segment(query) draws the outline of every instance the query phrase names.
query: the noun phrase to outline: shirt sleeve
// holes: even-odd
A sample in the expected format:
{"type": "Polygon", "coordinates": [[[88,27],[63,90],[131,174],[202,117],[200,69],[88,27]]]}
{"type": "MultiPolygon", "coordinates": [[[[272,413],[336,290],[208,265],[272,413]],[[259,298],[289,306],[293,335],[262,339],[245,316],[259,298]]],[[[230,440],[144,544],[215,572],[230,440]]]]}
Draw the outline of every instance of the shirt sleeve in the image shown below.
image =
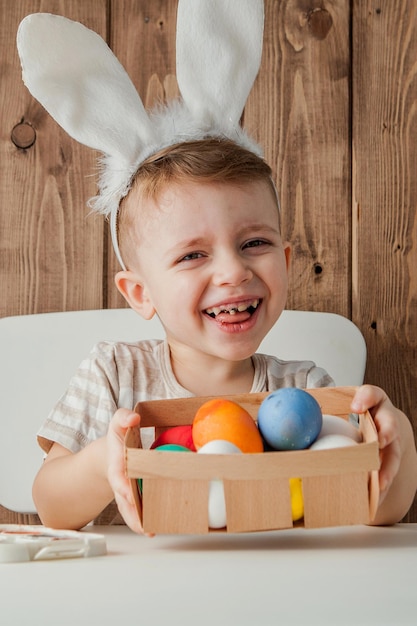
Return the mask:
{"type": "Polygon", "coordinates": [[[315,388],[330,387],[334,387],[335,385],[334,381],[324,369],[314,365],[307,371],[306,384],[306,388],[315,388]]]}
{"type": "Polygon", "coordinates": [[[283,361],[274,356],[259,354],[255,355],[255,366],[259,372],[259,378],[263,388],[256,389],[256,391],[273,391],[280,388],[286,387],[309,388],[329,387],[334,386],[334,381],[324,369],[317,366],[313,361],[283,361]]]}
{"type": "Polygon", "coordinates": [[[77,452],[92,441],[106,434],[109,423],[117,408],[117,403],[119,392],[117,365],[111,353],[111,346],[104,344],[97,344],[88,357],[80,365],[70,382],[67,390],[57,403],[38,432],[38,441],[44,451],[48,452],[54,442],[58,443],[72,452],[77,452]]]}

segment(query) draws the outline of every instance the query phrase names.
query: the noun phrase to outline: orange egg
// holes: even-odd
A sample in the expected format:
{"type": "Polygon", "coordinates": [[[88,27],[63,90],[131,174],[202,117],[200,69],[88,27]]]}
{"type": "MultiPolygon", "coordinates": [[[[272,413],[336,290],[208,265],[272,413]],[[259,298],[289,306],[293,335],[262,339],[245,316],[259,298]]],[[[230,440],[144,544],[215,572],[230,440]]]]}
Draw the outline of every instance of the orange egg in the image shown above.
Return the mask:
{"type": "Polygon", "coordinates": [[[238,404],[230,400],[218,398],[210,400],[202,405],[197,412],[193,420],[192,433],[194,444],[197,450],[210,441],[215,440],[223,440],[231,442],[235,445],[244,453],[259,453],[263,452],[263,442],[258,429],[253,419],[249,413],[238,404]]]}

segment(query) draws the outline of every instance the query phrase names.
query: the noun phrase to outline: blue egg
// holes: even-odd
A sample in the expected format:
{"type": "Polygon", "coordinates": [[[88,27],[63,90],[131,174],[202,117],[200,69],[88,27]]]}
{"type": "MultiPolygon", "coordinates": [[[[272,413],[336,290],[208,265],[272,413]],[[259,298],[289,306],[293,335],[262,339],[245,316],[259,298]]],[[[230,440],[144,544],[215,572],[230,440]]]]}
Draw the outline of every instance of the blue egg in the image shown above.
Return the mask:
{"type": "Polygon", "coordinates": [[[296,450],[308,448],[316,439],[320,433],[323,419],[320,404],[308,393],[300,388],[281,388],[268,395],[260,405],[258,413],[258,427],[265,442],[275,450],[296,450]]]}

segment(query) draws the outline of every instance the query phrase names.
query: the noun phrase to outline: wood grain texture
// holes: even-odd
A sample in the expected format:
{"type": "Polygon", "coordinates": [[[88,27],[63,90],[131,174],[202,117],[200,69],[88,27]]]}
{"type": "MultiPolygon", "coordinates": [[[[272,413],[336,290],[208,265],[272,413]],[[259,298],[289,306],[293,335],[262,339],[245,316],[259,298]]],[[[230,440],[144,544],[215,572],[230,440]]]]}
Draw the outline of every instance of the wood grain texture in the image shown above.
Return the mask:
{"type": "Polygon", "coordinates": [[[288,308],[324,310],[350,316],[350,156],[349,133],[349,78],[350,68],[349,45],[349,3],[342,0],[323,2],[300,0],[285,0],[281,2],[266,1],[266,14],[263,59],[260,73],[248,101],[244,116],[245,125],[264,147],[267,161],[273,166],[281,201],[283,236],[292,243],[288,308]]]}
{"type": "MultiPolygon", "coordinates": [[[[405,411],[412,421],[416,433],[417,421],[417,179],[415,172],[417,160],[417,4],[411,0],[400,0],[396,2],[357,2],[353,2],[353,109],[352,132],[354,153],[353,204],[354,228],[354,261],[353,320],[361,329],[366,339],[369,354],[366,379],[384,388],[395,404],[405,411]]],[[[408,516],[415,521],[417,508],[408,516]]]]}
{"type": "Polygon", "coordinates": [[[95,170],[94,153],[70,139],[31,96],[22,81],[15,41],[18,24],[25,15],[40,10],[58,13],[89,23],[100,32],[105,32],[106,18],[104,0],[95,0],[87,4],[76,2],[1,2],[1,22],[2,44],[8,55],[2,54],[2,76],[0,98],[2,117],[2,137],[0,155],[2,164],[0,193],[2,210],[0,220],[2,239],[0,277],[2,290],[1,315],[102,307],[102,264],[103,226],[100,220],[87,217],[86,199],[95,194],[95,184],[91,175],[95,170]],[[32,127],[36,135],[36,142],[27,149],[18,148],[11,139],[12,130],[22,121],[32,127]]]}
{"type": "MultiPolygon", "coordinates": [[[[111,22],[110,45],[129,75],[147,109],[179,95],[175,75],[175,44],[177,0],[111,0],[111,22]]],[[[108,243],[109,251],[107,269],[107,306],[111,308],[115,307],[126,306],[124,299],[119,295],[114,285],[114,275],[120,268],[116,260],[109,238],[108,243]]]]}

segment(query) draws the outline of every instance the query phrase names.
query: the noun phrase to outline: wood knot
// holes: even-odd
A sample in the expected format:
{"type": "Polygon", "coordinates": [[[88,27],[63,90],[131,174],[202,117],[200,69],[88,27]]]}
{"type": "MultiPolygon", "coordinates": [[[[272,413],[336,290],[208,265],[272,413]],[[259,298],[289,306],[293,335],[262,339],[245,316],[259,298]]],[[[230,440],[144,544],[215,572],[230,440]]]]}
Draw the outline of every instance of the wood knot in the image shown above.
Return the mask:
{"type": "Polygon", "coordinates": [[[36,139],[36,132],[32,125],[26,122],[21,122],[14,127],[11,132],[11,139],[15,146],[21,149],[26,149],[30,147],[35,143],[36,139]]]}
{"type": "Polygon", "coordinates": [[[312,36],[319,40],[324,40],[328,34],[333,24],[332,18],[329,12],[325,9],[318,7],[310,10],[307,14],[307,23],[311,32],[312,36]]]}

